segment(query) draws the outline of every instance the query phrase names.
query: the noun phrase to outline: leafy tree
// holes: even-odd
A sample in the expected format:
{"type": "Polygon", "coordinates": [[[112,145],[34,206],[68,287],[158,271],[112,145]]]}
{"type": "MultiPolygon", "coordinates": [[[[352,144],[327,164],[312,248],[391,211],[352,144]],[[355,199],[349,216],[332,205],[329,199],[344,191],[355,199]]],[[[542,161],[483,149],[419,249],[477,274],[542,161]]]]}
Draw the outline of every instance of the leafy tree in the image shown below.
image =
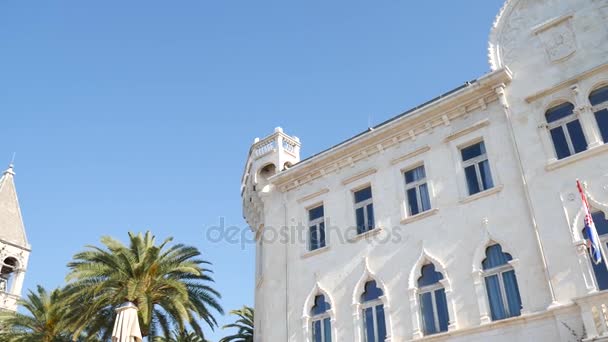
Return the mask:
{"type": "Polygon", "coordinates": [[[237,333],[233,335],[227,336],[221,339],[220,342],[253,342],[254,330],[254,310],[250,307],[244,305],[242,309],[230,311],[230,314],[238,317],[235,323],[229,324],[224,326],[223,329],[230,329],[234,328],[237,329],[237,333]]]}
{"type": "Polygon", "coordinates": [[[173,331],[169,337],[156,337],[153,342],[209,342],[201,336],[193,332],[183,331],[173,331]]]}
{"type": "Polygon", "coordinates": [[[72,342],[67,327],[68,321],[64,318],[65,306],[62,301],[62,292],[58,289],[54,290],[49,294],[42,286],[38,286],[36,292],[30,290],[25,299],[19,300],[19,304],[25,309],[26,313],[4,312],[0,313],[0,324],[2,327],[0,335],[0,341],[17,342],[72,342]]]}
{"type": "Polygon", "coordinates": [[[170,237],[158,245],[150,232],[135,234],[129,233],[129,246],[109,237],[103,237],[101,241],[104,247],[87,246],[86,250],[76,254],[68,265],[71,270],[67,277],[68,284],[65,290],[69,305],[71,309],[68,315],[77,336],[85,329],[95,334],[100,334],[102,340],[106,340],[110,337],[115,315],[114,309],[126,302],[133,302],[139,309],[138,314],[143,337],[170,336],[173,328],[183,332],[188,325],[198,335],[203,336],[200,320],[204,321],[212,329],[218,325],[213,312],[224,314],[218,301],[220,294],[208,284],[213,282],[210,269],[204,268],[211,263],[199,258],[201,254],[197,248],[182,244],[168,245],[172,241],[170,237]]]}

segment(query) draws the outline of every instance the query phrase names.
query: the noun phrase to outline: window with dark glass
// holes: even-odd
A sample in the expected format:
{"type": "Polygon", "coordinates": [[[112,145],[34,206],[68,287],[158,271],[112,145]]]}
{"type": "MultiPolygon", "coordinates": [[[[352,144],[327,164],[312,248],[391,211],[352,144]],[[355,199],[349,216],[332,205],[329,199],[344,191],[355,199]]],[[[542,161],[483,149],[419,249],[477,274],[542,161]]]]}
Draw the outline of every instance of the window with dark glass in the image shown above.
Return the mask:
{"type": "Polygon", "coordinates": [[[365,342],[384,342],[386,338],[386,327],[384,306],[380,298],[384,295],[382,289],[378,288],[376,281],[370,280],[365,285],[365,290],[361,297],[361,301],[364,327],[365,342]]]}
{"type": "Polygon", "coordinates": [[[549,130],[553,143],[557,159],[562,159],[583,151],[587,150],[587,142],[581,125],[577,117],[574,112],[574,105],[571,103],[564,103],[552,108],[546,112],[546,118],[549,130]]]}
{"type": "MultiPolygon", "coordinates": [[[[602,212],[596,212],[592,214],[593,220],[597,230],[602,246],[605,250],[608,250],[608,221],[605,216],[602,212]]],[[[596,281],[597,287],[599,291],[608,290],[608,270],[605,263],[608,261],[603,258],[602,262],[598,264],[591,262],[593,269],[596,281]]],[[[585,236],[584,231],[582,236],[585,236]]]]}
{"type": "Polygon", "coordinates": [[[492,176],[484,142],[483,141],[466,147],[460,150],[463,163],[468,190],[469,195],[473,195],[482,191],[490,189],[494,187],[492,176]]]}
{"type": "Polygon", "coordinates": [[[308,211],[309,217],[309,250],[312,251],[322,248],[326,246],[325,224],[324,217],[324,207],[325,206],[321,205],[308,211]]]}
{"type": "Polygon", "coordinates": [[[604,143],[608,143],[608,85],[592,92],[589,97],[596,120],[599,129],[604,143]]]}
{"type": "Polygon", "coordinates": [[[357,234],[362,234],[375,228],[373,203],[372,196],[372,190],[370,186],[355,192],[354,191],[355,210],[357,230],[357,234]]]}
{"type": "Polygon", "coordinates": [[[421,276],[418,280],[418,287],[420,307],[422,321],[423,331],[425,335],[430,335],[448,331],[449,318],[446,295],[444,287],[439,281],[443,279],[443,275],[435,270],[434,264],[427,264],[422,267],[421,272],[421,276]]]}
{"type": "Polygon", "coordinates": [[[312,342],[332,342],[331,333],[331,320],[329,312],[331,308],[330,303],[326,301],[325,295],[317,295],[314,301],[314,305],[311,310],[312,322],[312,342]]]}
{"type": "Polygon", "coordinates": [[[431,209],[430,199],[429,195],[428,186],[426,179],[426,174],[424,165],[421,165],[404,173],[406,188],[408,214],[412,216],[431,209]]]}
{"type": "Polygon", "coordinates": [[[522,304],[515,272],[509,263],[512,259],[511,255],[502,251],[502,247],[498,244],[494,244],[486,249],[486,258],[482,263],[487,294],[491,315],[493,321],[500,320],[521,315],[522,304]]]}

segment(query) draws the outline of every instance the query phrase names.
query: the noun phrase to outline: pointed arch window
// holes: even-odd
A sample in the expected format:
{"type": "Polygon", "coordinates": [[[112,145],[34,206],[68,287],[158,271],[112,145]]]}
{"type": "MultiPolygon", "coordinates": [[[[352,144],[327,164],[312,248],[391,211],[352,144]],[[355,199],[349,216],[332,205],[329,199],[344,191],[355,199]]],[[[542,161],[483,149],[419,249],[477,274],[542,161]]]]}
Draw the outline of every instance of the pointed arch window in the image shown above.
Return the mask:
{"type": "Polygon", "coordinates": [[[385,318],[384,305],[380,298],[385,294],[377,285],[376,281],[372,280],[366,283],[364,287],[364,291],[360,298],[360,302],[362,306],[364,339],[365,342],[383,342],[386,338],[386,322],[385,318]]]}
{"type": "Polygon", "coordinates": [[[12,257],[8,257],[3,260],[0,270],[0,292],[9,292],[13,275],[17,269],[18,263],[16,259],[12,257]]]}
{"type": "Polygon", "coordinates": [[[424,335],[430,335],[448,331],[449,319],[446,294],[444,286],[439,282],[443,279],[443,275],[435,270],[435,265],[431,264],[426,264],[421,269],[421,276],[418,280],[418,287],[420,308],[424,335]]]}
{"type": "Polygon", "coordinates": [[[316,296],[314,300],[314,305],[311,310],[312,324],[312,342],[331,342],[331,321],[330,314],[331,306],[329,302],[327,302],[325,296],[321,294],[316,296]]]}
{"type": "MultiPolygon", "coordinates": [[[[593,220],[597,230],[603,248],[608,249],[608,221],[605,216],[603,212],[594,212],[592,214],[593,220]]],[[[608,270],[605,265],[606,260],[602,260],[601,264],[596,264],[591,262],[596,282],[597,288],[600,291],[608,290],[608,270]]],[[[584,231],[583,232],[583,236],[585,236],[584,231]]]]}
{"type": "Polygon", "coordinates": [[[587,142],[581,125],[574,111],[574,104],[567,102],[551,108],[546,113],[546,119],[556,154],[557,159],[562,159],[583,151],[587,150],[587,142]]]}
{"type": "Polygon", "coordinates": [[[491,313],[491,317],[493,321],[500,320],[521,315],[522,304],[515,272],[509,263],[512,259],[511,255],[503,252],[502,248],[499,244],[495,244],[486,248],[486,259],[482,261],[483,274],[485,282],[487,295],[491,313]]]}
{"type": "Polygon", "coordinates": [[[590,101],[596,120],[599,129],[604,143],[608,143],[608,85],[592,92],[589,97],[589,101],[590,101]]]}

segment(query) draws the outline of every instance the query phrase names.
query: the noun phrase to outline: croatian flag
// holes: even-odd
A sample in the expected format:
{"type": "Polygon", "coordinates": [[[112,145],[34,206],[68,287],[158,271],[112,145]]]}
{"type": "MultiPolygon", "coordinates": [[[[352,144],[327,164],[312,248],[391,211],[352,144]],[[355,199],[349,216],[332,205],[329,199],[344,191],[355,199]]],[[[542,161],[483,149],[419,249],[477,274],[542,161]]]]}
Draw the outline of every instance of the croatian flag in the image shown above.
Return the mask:
{"type": "Polygon", "coordinates": [[[600,246],[600,240],[591,214],[589,205],[585,194],[582,186],[579,180],[577,180],[577,186],[583,202],[585,210],[585,217],[584,221],[585,225],[584,231],[584,235],[588,245],[589,251],[590,256],[593,262],[597,265],[602,262],[602,254],[600,246]]]}

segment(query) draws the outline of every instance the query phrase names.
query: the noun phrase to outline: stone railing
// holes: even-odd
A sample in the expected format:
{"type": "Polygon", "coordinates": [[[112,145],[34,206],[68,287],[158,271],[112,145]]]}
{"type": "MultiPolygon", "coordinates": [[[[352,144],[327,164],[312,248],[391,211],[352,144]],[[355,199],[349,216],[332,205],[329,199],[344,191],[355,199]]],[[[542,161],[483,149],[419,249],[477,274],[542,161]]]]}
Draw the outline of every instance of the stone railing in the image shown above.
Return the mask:
{"type": "Polygon", "coordinates": [[[599,338],[606,338],[608,341],[608,291],[603,291],[580,298],[575,300],[581,311],[581,314],[587,336],[584,341],[593,341],[599,338]]]}
{"type": "Polygon", "coordinates": [[[255,159],[260,158],[270,153],[274,152],[280,147],[284,151],[294,156],[298,156],[299,152],[300,143],[297,138],[293,138],[283,133],[282,129],[277,128],[273,134],[267,137],[262,140],[256,140],[253,146],[252,154],[255,159]]]}
{"type": "Polygon", "coordinates": [[[5,292],[0,292],[0,306],[7,309],[12,310],[16,310],[19,297],[5,292]]]}
{"type": "Polygon", "coordinates": [[[259,158],[263,156],[276,150],[277,143],[275,138],[271,136],[271,137],[265,139],[255,144],[253,153],[255,158],[259,158]]]}

